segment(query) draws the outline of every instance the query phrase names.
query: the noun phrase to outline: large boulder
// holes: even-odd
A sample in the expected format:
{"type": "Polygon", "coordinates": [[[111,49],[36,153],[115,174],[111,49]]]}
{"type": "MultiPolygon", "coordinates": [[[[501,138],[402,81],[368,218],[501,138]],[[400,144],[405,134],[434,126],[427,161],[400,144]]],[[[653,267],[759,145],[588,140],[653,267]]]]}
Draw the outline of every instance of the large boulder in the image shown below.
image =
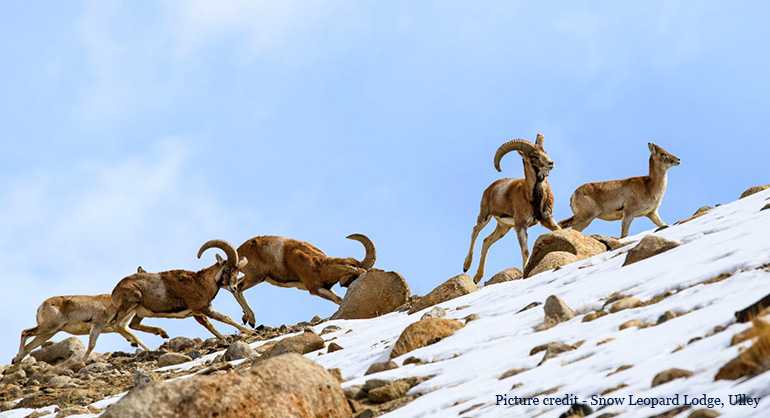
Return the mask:
{"type": "Polygon", "coordinates": [[[304,354],[318,350],[323,349],[325,346],[324,340],[318,335],[311,330],[307,329],[301,334],[284,338],[273,345],[263,356],[263,358],[267,358],[289,353],[304,354]]]}
{"type": "Polygon", "coordinates": [[[333,375],[320,366],[298,354],[287,354],[256,363],[251,369],[241,373],[234,371],[220,375],[196,376],[180,380],[151,383],[141,388],[129,392],[126,396],[106,410],[102,417],[107,418],[134,417],[138,418],[205,417],[235,418],[240,417],[270,418],[277,417],[315,418],[319,417],[338,418],[350,418],[352,412],[339,383],[333,375]]]}
{"type": "Polygon", "coordinates": [[[740,196],[741,199],[747,197],[765,190],[769,188],[770,188],[770,184],[766,184],[768,185],[764,185],[754,186],[749,188],[744,191],[740,196]]]}
{"type": "Polygon", "coordinates": [[[506,282],[521,279],[523,278],[523,273],[517,268],[511,267],[500,272],[496,274],[490,279],[484,283],[484,286],[506,282]]]}
{"type": "Polygon", "coordinates": [[[533,269],[528,272],[528,277],[529,277],[567,265],[579,260],[577,256],[571,253],[564,251],[557,251],[546,254],[533,269]]]}
{"type": "Polygon", "coordinates": [[[678,247],[681,243],[670,240],[654,235],[647,235],[633,248],[628,253],[623,266],[629,265],[654,256],[672,249],[678,247]]]}
{"type": "Polygon", "coordinates": [[[362,275],[350,285],[338,310],[330,319],[368,319],[392,312],[408,302],[411,293],[408,285],[404,278],[398,273],[372,269],[362,275]]]}
{"type": "Polygon", "coordinates": [[[533,247],[532,253],[528,261],[524,271],[524,277],[531,277],[532,272],[549,253],[556,252],[565,252],[573,254],[578,260],[590,257],[607,251],[607,247],[601,242],[593,238],[585,236],[581,233],[573,229],[562,229],[541,235],[536,241],[533,247]]]}
{"type": "Polygon", "coordinates": [[[403,331],[394,345],[390,355],[392,359],[422,347],[433,344],[451,335],[464,326],[463,322],[457,320],[442,318],[426,318],[418,321],[410,325],[403,331]]]}
{"type": "Polygon", "coordinates": [[[85,345],[76,337],[70,337],[66,339],[43,347],[30,353],[31,357],[38,361],[42,361],[52,365],[57,365],[71,359],[78,360],[85,354],[85,345]]]}
{"type": "Polygon", "coordinates": [[[182,364],[193,360],[191,357],[184,354],[169,352],[161,355],[158,359],[158,367],[164,367],[182,364]]]}
{"type": "Polygon", "coordinates": [[[451,278],[434,289],[426,295],[417,299],[409,310],[410,314],[414,313],[437,304],[477,291],[478,287],[474,282],[472,278],[466,274],[461,274],[451,278]]]}

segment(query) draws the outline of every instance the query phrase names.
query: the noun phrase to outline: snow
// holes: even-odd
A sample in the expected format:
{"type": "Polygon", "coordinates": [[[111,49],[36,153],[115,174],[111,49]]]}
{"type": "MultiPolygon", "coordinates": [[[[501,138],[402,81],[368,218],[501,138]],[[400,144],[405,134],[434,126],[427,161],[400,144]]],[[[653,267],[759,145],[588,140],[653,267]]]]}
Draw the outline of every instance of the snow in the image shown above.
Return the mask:
{"type": "MultiPolygon", "coordinates": [[[[606,396],[625,398],[626,405],[606,407],[598,413],[615,412],[624,417],[648,417],[674,407],[628,406],[628,396],[647,397],[681,395],[719,397],[726,403],[730,394],[744,394],[762,398],[758,406],[715,406],[724,417],[770,416],[770,373],[737,381],[713,381],[717,370],[751,342],[729,347],[731,337],[749,326],[732,323],[734,313],[770,292],[770,273],[760,268],[770,261],[770,210],[760,211],[770,197],[770,190],[715,208],[701,218],[657,232],[659,236],[681,242],[680,247],[623,268],[625,253],[648,232],[625,239],[627,246],[528,279],[494,285],[440,305],[448,310],[447,317],[461,319],[474,312],[480,316],[449,338],[394,359],[399,365],[407,357],[415,356],[429,363],[420,365],[409,365],[364,377],[364,373],[371,363],[388,359],[392,345],[406,326],[420,319],[427,310],[413,314],[393,313],[375,319],[327,321],[314,327],[316,333],[333,324],[341,329],[323,336],[326,341],[334,340],[345,349],[332,353],[316,352],[305,355],[327,368],[340,368],[345,380],[344,387],[360,384],[371,378],[393,379],[414,376],[435,376],[411,389],[422,396],[386,417],[559,417],[569,406],[496,406],[496,395],[525,397],[557,387],[551,398],[572,394],[584,402],[605,390],[623,384],[627,386],[606,396]],[[609,295],[619,292],[645,301],[668,291],[676,292],[658,303],[614,313],[589,322],[582,322],[582,314],[601,308],[609,295]],[[573,319],[542,332],[533,329],[543,321],[543,305],[519,312],[532,302],[544,302],[549,295],[558,295],[580,314],[573,319]],[[532,347],[554,341],[571,344],[584,341],[578,349],[558,355],[539,366],[544,354],[528,355],[532,347]],[[653,323],[668,310],[687,314],[650,328],[618,330],[620,325],[633,318],[653,323]],[[658,372],[674,367],[690,370],[695,375],[652,388],[651,381],[658,372]],[[529,369],[502,381],[497,378],[511,368],[529,369]],[[702,283],[723,273],[733,274],[728,279],[708,284],[702,283]],[[711,335],[716,326],[728,326],[725,331],[711,335]],[[607,376],[624,364],[633,367],[607,376]],[[703,338],[688,344],[695,337],[703,338]]],[[[186,370],[206,360],[202,359],[165,369],[186,370]]],[[[0,417],[24,416],[32,410],[3,412],[0,417]]],[[[100,408],[117,400],[120,396],[98,402],[100,408]]],[[[698,406],[678,416],[685,417],[698,406]]]]}

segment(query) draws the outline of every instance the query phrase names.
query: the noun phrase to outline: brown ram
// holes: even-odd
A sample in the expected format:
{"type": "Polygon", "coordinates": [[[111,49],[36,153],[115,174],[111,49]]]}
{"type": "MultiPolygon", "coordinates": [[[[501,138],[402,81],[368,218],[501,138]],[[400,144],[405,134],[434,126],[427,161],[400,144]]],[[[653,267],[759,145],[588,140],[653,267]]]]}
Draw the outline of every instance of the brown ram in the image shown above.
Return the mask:
{"type": "Polygon", "coordinates": [[[363,234],[352,234],[346,238],[362,243],[367,253],[363,259],[329,257],[321,250],[307,242],[276,236],[260,236],[247,240],[237,249],[238,253],[246,257],[249,261],[240,271],[245,275],[232,286],[234,295],[243,309],[243,322],[255,326],[255,316],[242,293],[264,281],[277,286],[304,290],[340,305],[341,299],[330,289],[336,284],[346,287],[362,274],[373,267],[376,259],[376,250],[371,240],[363,234]]]}
{"type": "Polygon", "coordinates": [[[539,223],[551,230],[561,229],[552,216],[554,196],[547,178],[554,164],[543,147],[544,136],[538,133],[534,144],[524,139],[517,139],[509,141],[500,146],[495,154],[494,163],[496,169],[501,172],[500,161],[510,151],[516,151],[522,156],[525,177],[516,179],[506,178],[495,181],[485,190],[482,196],[478,218],[472,232],[470,247],[464,263],[464,271],[467,272],[471,267],[475,242],[480,232],[494,216],[497,223],[496,228],[488,237],[484,239],[478,269],[473,279],[477,284],[484,275],[485,262],[489,248],[513,227],[516,231],[521,251],[522,263],[523,267],[529,258],[527,229],[539,223]]]}

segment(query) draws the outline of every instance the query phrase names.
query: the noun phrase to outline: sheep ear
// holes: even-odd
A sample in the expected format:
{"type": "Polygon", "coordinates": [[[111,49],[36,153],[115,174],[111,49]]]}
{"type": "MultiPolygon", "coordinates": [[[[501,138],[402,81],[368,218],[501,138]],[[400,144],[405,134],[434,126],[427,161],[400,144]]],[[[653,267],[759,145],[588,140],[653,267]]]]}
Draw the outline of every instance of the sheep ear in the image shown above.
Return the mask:
{"type": "Polygon", "coordinates": [[[218,265],[219,263],[220,265],[224,263],[224,259],[218,254],[215,255],[215,257],[218,265]]]}
{"type": "Polygon", "coordinates": [[[242,256],[241,256],[238,264],[238,268],[241,269],[245,267],[248,263],[248,259],[246,257],[242,256]]]}
{"type": "Polygon", "coordinates": [[[655,153],[656,151],[656,145],[651,142],[649,142],[648,145],[649,150],[651,153],[655,153]]]}
{"type": "Polygon", "coordinates": [[[537,133],[536,138],[536,145],[540,146],[542,148],[544,145],[544,137],[541,133],[537,133]]]}

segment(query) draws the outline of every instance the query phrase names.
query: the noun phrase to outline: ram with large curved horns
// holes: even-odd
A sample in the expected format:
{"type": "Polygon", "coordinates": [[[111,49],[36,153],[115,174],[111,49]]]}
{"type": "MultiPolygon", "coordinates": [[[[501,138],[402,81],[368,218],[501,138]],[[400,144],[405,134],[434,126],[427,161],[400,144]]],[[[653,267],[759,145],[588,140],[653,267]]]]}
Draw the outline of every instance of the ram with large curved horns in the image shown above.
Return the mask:
{"type": "Polygon", "coordinates": [[[278,236],[258,236],[244,242],[236,251],[248,259],[248,263],[240,270],[245,275],[232,286],[233,293],[244,311],[243,322],[255,326],[255,316],[243,295],[244,291],[265,281],[276,286],[306,290],[313,294],[338,304],[343,300],[330,289],[336,284],[346,287],[354,280],[373,267],[376,259],[375,246],[369,238],[362,234],[351,234],[347,238],[362,243],[366,252],[364,259],[330,257],[310,243],[278,236]]]}
{"type": "MultiPolygon", "coordinates": [[[[137,273],[122,279],[114,288],[112,294],[112,302],[116,310],[114,320],[118,323],[124,323],[130,318],[185,318],[192,317],[219,339],[225,339],[209,322],[209,318],[231,325],[244,333],[253,333],[250,329],[242,326],[228,316],[214,310],[210,305],[221,288],[229,288],[241,268],[249,261],[245,258],[239,256],[237,250],[224,240],[209,240],[201,246],[198,253],[199,259],[206,250],[213,248],[222,250],[227,256],[226,260],[216,254],[216,261],[213,265],[196,272],[184,270],[173,270],[156,273],[149,273],[140,268],[137,273]]],[[[97,337],[100,330],[96,329],[97,337]]]]}
{"type": "Polygon", "coordinates": [[[472,232],[470,247],[464,263],[464,272],[471,268],[474,246],[479,234],[494,216],[497,223],[496,228],[488,237],[484,239],[478,269],[473,281],[478,283],[483,276],[486,257],[489,248],[513,227],[516,231],[521,249],[522,265],[526,265],[529,255],[527,240],[527,229],[539,223],[551,230],[561,229],[552,216],[554,196],[547,178],[555,165],[543,148],[544,136],[538,133],[534,144],[524,139],[516,139],[506,142],[499,147],[493,160],[496,170],[501,172],[500,163],[503,157],[510,152],[515,151],[522,157],[525,177],[516,179],[506,178],[495,181],[485,190],[482,196],[478,218],[472,232]]]}

